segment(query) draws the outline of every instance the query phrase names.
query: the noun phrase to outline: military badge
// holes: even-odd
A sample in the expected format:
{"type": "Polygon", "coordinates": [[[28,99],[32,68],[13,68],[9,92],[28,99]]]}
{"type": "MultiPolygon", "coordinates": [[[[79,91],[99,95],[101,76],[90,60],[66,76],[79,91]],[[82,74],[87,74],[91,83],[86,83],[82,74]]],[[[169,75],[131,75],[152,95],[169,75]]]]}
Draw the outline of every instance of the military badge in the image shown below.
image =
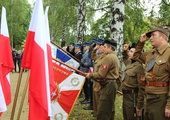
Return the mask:
{"type": "Polygon", "coordinates": [[[102,70],[104,71],[108,69],[108,65],[104,64],[102,66],[102,70]]]}

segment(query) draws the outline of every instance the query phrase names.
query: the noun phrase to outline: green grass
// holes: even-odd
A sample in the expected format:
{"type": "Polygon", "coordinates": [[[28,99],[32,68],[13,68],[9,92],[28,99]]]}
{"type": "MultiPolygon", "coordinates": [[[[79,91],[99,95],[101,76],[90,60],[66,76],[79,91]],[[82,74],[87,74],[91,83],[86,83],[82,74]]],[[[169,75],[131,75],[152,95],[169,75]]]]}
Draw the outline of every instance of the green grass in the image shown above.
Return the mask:
{"type": "MultiPolygon", "coordinates": [[[[88,106],[88,104],[86,105],[82,104],[81,105],[79,101],[83,99],[83,98],[79,99],[78,99],[69,117],[69,120],[96,120],[96,118],[91,114],[92,110],[83,110],[83,107],[88,106]]],[[[115,120],[123,120],[122,113],[122,95],[118,95],[116,96],[115,107],[116,105],[115,109],[116,111],[115,116],[115,120]]]]}

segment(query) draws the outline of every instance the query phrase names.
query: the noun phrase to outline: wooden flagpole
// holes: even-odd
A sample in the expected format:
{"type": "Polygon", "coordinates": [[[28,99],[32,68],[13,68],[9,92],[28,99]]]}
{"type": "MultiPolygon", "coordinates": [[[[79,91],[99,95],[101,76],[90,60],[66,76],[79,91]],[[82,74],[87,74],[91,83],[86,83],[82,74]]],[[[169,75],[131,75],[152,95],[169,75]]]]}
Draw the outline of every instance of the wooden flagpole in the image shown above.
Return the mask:
{"type": "Polygon", "coordinates": [[[52,44],[56,46],[60,49],[65,53],[74,59],[81,64],[82,62],[71,54],[69,52],[65,51],[58,45],[52,41],[51,42],[52,44]]]}
{"type": "MultiPolygon", "coordinates": [[[[65,66],[70,68],[77,72],[86,77],[87,74],[77,69],[70,66],[59,60],[55,58],[51,58],[57,62],[59,62],[61,64],[65,65],[65,66]]],[[[117,91],[118,94],[122,95],[124,94],[120,91],[117,91]]]]}
{"type": "Polygon", "coordinates": [[[11,114],[10,120],[13,120],[14,118],[15,110],[17,102],[18,95],[20,87],[21,81],[21,80],[23,73],[24,69],[22,67],[21,69],[18,80],[15,93],[14,101],[11,114]]]}
{"type": "Polygon", "coordinates": [[[17,118],[17,120],[20,120],[20,117],[22,109],[24,102],[27,90],[30,76],[30,71],[28,71],[28,74],[25,85],[22,97],[21,102],[18,113],[17,118]]]}
{"type": "Polygon", "coordinates": [[[61,64],[65,65],[65,66],[70,68],[84,76],[86,76],[86,73],[83,72],[77,69],[66,64],[60,60],[59,60],[55,58],[51,58],[57,62],[59,62],[61,64]]]}

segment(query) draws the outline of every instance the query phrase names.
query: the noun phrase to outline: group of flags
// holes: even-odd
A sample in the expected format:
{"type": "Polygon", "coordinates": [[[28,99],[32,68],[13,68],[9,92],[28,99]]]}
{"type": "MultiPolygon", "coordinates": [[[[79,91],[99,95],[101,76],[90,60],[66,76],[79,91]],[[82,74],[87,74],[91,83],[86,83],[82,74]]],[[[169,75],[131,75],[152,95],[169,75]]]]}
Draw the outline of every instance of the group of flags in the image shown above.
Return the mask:
{"type": "MultiPolygon", "coordinates": [[[[26,39],[22,60],[21,67],[25,69],[25,68],[30,70],[29,83],[28,97],[29,107],[29,111],[28,120],[46,120],[50,119],[53,120],[62,118],[63,120],[67,119],[75,102],[85,80],[84,76],[79,75],[56,64],[52,59],[54,53],[52,53],[53,49],[59,56],[57,58],[64,56],[64,53],[60,51],[56,48],[52,48],[50,42],[50,36],[48,20],[48,11],[49,7],[47,7],[44,13],[42,0],[37,0],[35,4],[29,28],[26,39]]],[[[9,74],[13,69],[14,67],[13,63],[8,30],[7,26],[5,9],[3,6],[2,11],[1,23],[0,42],[0,101],[0,114],[7,110],[7,106],[11,101],[10,87],[9,74]]],[[[62,62],[67,62],[72,58],[67,57],[60,59],[65,61],[62,62]]],[[[78,67],[78,63],[74,66],[78,67]]]]}

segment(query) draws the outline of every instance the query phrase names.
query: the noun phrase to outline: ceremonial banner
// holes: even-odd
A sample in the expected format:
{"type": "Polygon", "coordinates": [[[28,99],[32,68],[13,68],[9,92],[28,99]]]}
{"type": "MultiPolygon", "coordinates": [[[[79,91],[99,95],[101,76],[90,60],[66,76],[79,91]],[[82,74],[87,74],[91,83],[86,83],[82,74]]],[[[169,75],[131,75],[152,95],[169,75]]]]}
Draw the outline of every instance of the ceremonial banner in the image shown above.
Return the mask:
{"type": "Polygon", "coordinates": [[[57,49],[57,45],[56,47],[55,45],[51,43],[52,53],[52,57],[56,58],[67,64],[72,67],[77,68],[80,66],[79,62],[78,62],[74,59],[68,55],[66,54],[68,53],[66,53],[62,50],[58,48],[57,49]]]}
{"type": "Polygon", "coordinates": [[[51,103],[52,109],[52,115],[51,120],[67,120],[72,109],[75,103],[83,85],[85,81],[85,77],[82,76],[68,70],[60,66],[55,63],[53,63],[54,75],[55,86],[58,88],[56,90],[54,94],[53,92],[52,99],[52,105],[51,103]]]}
{"type": "Polygon", "coordinates": [[[11,98],[10,85],[10,81],[9,74],[14,68],[14,66],[12,56],[12,51],[10,45],[9,33],[8,30],[6,16],[6,10],[3,6],[2,9],[1,21],[0,36],[0,115],[5,111],[7,110],[7,104],[8,106],[11,102],[11,98]]]}
{"type": "Polygon", "coordinates": [[[21,67],[30,69],[29,90],[29,101],[29,120],[45,120],[49,119],[49,116],[51,116],[51,105],[50,94],[50,90],[49,86],[53,83],[49,83],[53,77],[51,73],[49,72],[53,71],[52,68],[52,61],[51,54],[48,52],[50,51],[51,53],[51,48],[49,49],[48,41],[49,39],[49,29],[47,23],[46,25],[47,20],[44,14],[42,0],[37,0],[34,8],[30,24],[29,29],[27,36],[23,55],[21,67]]]}

